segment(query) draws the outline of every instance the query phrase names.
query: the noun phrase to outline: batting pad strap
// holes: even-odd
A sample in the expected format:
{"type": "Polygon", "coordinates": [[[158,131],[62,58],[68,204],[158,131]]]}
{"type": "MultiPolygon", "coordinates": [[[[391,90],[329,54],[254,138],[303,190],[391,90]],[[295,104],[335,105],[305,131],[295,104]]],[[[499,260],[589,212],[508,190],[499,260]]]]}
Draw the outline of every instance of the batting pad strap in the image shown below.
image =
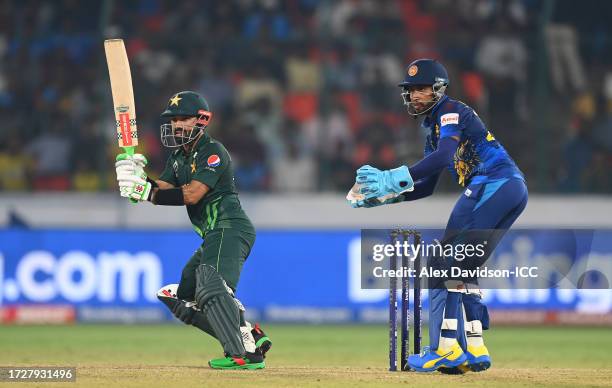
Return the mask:
{"type": "Polygon", "coordinates": [[[444,318],[442,323],[441,330],[457,330],[457,319],[444,318]]]}
{"type": "Polygon", "coordinates": [[[470,333],[477,334],[482,334],[483,330],[482,324],[480,320],[475,320],[466,323],[466,331],[470,333]]]}
{"type": "Polygon", "coordinates": [[[465,283],[465,289],[467,294],[473,295],[478,297],[481,298],[483,297],[483,292],[477,284],[465,283]]]}
{"type": "Polygon", "coordinates": [[[183,195],[182,188],[178,188],[164,189],[158,189],[152,197],[152,202],[157,205],[177,206],[181,206],[185,204],[183,195]]]}
{"type": "Polygon", "coordinates": [[[454,280],[448,280],[444,282],[445,287],[446,287],[448,292],[466,293],[465,285],[462,281],[454,280]]]}

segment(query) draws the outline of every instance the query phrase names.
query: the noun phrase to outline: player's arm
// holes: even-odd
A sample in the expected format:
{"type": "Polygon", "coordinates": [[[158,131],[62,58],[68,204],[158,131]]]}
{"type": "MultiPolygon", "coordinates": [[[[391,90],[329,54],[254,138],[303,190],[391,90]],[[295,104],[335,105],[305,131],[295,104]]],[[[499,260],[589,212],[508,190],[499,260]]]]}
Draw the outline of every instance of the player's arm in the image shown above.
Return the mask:
{"type": "Polygon", "coordinates": [[[420,161],[409,168],[409,175],[416,181],[439,174],[442,169],[450,163],[457,149],[466,118],[464,116],[466,112],[459,112],[453,111],[442,114],[439,118],[437,123],[440,129],[440,138],[438,142],[438,146],[436,150],[426,149],[426,156],[420,161]]]}
{"type": "Polygon", "coordinates": [[[205,184],[197,180],[193,180],[188,184],[184,185],[181,187],[183,194],[184,200],[186,205],[192,205],[198,203],[211,189],[205,184]]]}
{"type": "MultiPolygon", "coordinates": [[[[410,168],[404,165],[394,169],[382,171],[368,165],[364,166],[357,170],[356,182],[362,185],[360,189],[360,193],[365,195],[365,199],[370,199],[384,196],[392,193],[401,194],[415,190],[415,183],[431,176],[439,175],[440,171],[450,163],[457,148],[459,137],[453,135],[442,138],[439,142],[438,148],[429,154],[410,168]]],[[[419,195],[431,190],[430,185],[435,186],[435,181],[430,184],[428,180],[419,193],[419,195]]]]}
{"type": "Polygon", "coordinates": [[[154,180],[154,181],[156,185],[157,183],[158,189],[169,189],[174,188],[176,187],[172,184],[167,182],[160,179],[154,180]]]}
{"type": "Polygon", "coordinates": [[[193,205],[199,202],[211,189],[205,184],[196,180],[192,180],[191,182],[180,187],[175,187],[167,182],[157,181],[155,182],[162,182],[164,187],[160,186],[154,189],[151,196],[151,202],[157,205],[177,206],[188,205],[193,205]]]}
{"type": "Polygon", "coordinates": [[[208,193],[215,187],[219,179],[229,164],[229,156],[225,150],[217,144],[212,144],[203,152],[199,152],[194,161],[192,175],[192,179],[188,184],[173,188],[155,190],[151,198],[151,202],[158,205],[168,205],[172,206],[189,205],[193,205],[197,203],[208,193]]]}
{"type": "Polygon", "coordinates": [[[176,180],[173,167],[173,159],[169,158],[166,163],[164,170],[158,179],[153,181],[153,189],[149,198],[149,201],[157,205],[180,206],[184,205],[184,201],[180,192],[180,188],[177,188],[178,184],[176,180]],[[162,194],[158,196],[159,192],[162,194]]]}
{"type": "Polygon", "coordinates": [[[413,191],[404,193],[399,196],[397,202],[406,201],[412,201],[427,197],[433,194],[439,178],[440,173],[431,175],[415,182],[414,189],[413,191]]]}
{"type": "Polygon", "coordinates": [[[449,136],[440,139],[437,149],[409,168],[410,175],[415,182],[429,177],[439,175],[442,169],[450,163],[456,151],[459,141],[459,136],[449,136]]]}

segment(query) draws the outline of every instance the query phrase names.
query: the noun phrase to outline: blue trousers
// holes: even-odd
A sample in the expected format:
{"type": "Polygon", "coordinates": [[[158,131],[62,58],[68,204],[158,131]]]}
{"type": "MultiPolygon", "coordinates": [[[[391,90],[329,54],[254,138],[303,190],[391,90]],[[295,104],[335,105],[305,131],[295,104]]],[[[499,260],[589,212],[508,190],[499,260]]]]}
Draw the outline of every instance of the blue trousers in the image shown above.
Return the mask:
{"type": "MultiPolygon", "coordinates": [[[[475,267],[485,262],[493,251],[503,236],[526,207],[528,196],[527,188],[523,178],[518,176],[481,183],[473,184],[468,186],[457,202],[449,218],[442,244],[451,243],[466,243],[487,240],[485,254],[479,262],[471,261],[464,264],[475,267]]],[[[485,305],[481,301],[479,296],[470,293],[465,294],[453,295],[449,298],[447,289],[439,281],[429,283],[430,301],[429,328],[430,347],[433,351],[438,348],[443,318],[457,318],[457,338],[464,351],[467,347],[464,333],[462,305],[468,322],[476,320],[481,321],[483,329],[488,329],[489,323],[488,313],[485,305]],[[447,306],[447,298],[452,299],[452,303],[458,306],[447,306]]],[[[478,278],[460,280],[472,284],[478,284],[478,278]]]]}

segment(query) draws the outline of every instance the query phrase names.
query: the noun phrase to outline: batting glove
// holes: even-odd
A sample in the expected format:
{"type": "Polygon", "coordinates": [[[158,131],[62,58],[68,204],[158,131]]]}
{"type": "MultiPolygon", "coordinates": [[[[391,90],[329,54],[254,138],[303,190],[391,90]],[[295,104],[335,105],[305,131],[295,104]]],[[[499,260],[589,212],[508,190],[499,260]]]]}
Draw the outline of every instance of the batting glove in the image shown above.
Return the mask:
{"type": "Polygon", "coordinates": [[[144,169],[148,162],[145,156],[140,154],[129,155],[124,153],[118,155],[115,164],[120,193],[121,196],[128,198],[133,201],[143,201],[150,200],[150,196],[152,188],[151,183],[147,181],[147,175],[144,169]]]}

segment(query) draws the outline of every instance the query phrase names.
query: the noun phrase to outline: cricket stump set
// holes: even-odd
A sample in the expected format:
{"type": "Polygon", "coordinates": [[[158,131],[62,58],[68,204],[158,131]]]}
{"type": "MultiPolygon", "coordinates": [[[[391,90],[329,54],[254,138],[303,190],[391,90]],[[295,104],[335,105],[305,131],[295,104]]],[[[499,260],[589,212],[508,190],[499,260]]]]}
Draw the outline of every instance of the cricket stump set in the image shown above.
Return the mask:
{"type": "MultiPolygon", "coordinates": [[[[410,329],[409,314],[409,302],[410,278],[407,276],[401,276],[401,309],[400,320],[401,334],[400,361],[401,371],[405,371],[409,370],[408,365],[409,347],[410,343],[409,336],[410,329]]],[[[398,338],[397,323],[397,310],[398,306],[397,295],[397,277],[390,275],[389,286],[389,371],[397,371],[397,342],[398,338]]],[[[413,325],[414,339],[413,350],[414,354],[419,354],[421,350],[421,282],[418,276],[421,269],[421,255],[419,250],[413,262],[413,268],[416,275],[413,280],[413,302],[414,306],[413,319],[413,325]]],[[[395,245],[398,240],[402,244],[411,240],[415,247],[419,245],[421,241],[421,234],[415,230],[397,229],[393,229],[390,234],[391,244],[395,245]]],[[[401,260],[402,272],[410,268],[410,259],[405,255],[401,255],[401,260]]],[[[397,270],[398,258],[395,254],[390,257],[389,269],[393,271],[397,270]]]]}

